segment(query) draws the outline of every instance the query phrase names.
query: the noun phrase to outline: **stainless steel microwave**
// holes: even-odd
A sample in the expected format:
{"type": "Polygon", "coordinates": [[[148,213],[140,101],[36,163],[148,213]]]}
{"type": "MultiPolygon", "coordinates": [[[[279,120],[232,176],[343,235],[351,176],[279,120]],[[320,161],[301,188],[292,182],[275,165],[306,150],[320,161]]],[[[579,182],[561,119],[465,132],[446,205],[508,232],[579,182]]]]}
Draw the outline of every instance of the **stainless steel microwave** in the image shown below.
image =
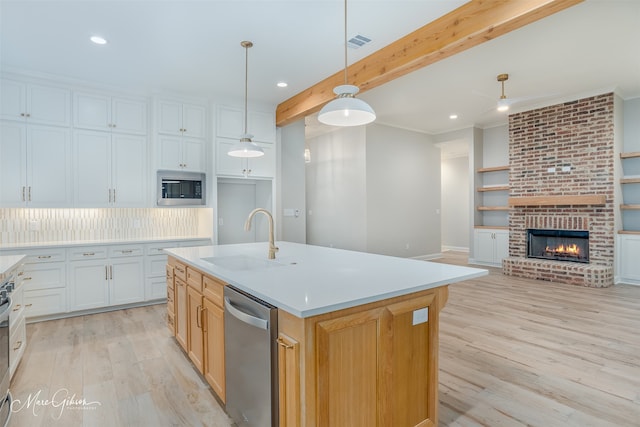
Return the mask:
{"type": "Polygon", "coordinates": [[[157,185],[158,190],[157,206],[193,206],[206,205],[206,178],[204,173],[173,171],[159,170],[157,173],[157,185]]]}

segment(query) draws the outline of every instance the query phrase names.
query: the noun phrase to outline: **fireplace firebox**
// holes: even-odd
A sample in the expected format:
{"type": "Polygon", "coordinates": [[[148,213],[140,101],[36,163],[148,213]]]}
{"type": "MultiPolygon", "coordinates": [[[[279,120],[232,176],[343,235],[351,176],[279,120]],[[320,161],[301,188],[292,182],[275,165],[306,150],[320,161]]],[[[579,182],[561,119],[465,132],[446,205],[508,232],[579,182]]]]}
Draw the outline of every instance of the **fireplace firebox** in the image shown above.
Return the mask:
{"type": "Polygon", "coordinates": [[[527,257],[551,260],[585,263],[589,263],[589,232],[577,230],[557,230],[529,229],[527,233],[527,257]]]}

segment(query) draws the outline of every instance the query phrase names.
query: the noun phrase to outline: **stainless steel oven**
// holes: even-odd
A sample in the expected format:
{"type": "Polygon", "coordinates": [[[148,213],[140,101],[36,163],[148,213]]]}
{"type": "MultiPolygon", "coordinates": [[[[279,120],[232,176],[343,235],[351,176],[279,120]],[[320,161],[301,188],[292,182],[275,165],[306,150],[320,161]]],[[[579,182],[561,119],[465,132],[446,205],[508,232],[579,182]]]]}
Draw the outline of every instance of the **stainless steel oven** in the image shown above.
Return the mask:
{"type": "Polygon", "coordinates": [[[0,426],[4,426],[8,425],[11,413],[11,396],[9,391],[10,379],[9,356],[9,342],[10,336],[9,319],[11,304],[11,299],[8,295],[13,287],[12,281],[5,281],[0,287],[0,376],[1,380],[0,385],[0,426]]]}
{"type": "Polygon", "coordinates": [[[206,177],[204,173],[173,171],[159,170],[157,173],[157,206],[201,206],[206,205],[206,177]]]}

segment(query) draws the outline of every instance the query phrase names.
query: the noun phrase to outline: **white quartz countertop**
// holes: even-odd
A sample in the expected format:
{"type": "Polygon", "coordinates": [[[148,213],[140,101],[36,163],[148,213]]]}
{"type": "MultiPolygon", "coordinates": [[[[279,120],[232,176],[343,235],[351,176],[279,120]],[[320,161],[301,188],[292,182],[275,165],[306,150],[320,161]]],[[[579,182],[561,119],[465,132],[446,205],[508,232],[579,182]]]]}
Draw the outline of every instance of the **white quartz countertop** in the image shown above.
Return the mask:
{"type": "Polygon", "coordinates": [[[4,280],[5,274],[12,270],[15,267],[20,264],[25,257],[25,255],[7,255],[3,256],[0,256],[0,280],[4,280]]]}
{"type": "Polygon", "coordinates": [[[246,292],[294,315],[303,318],[416,292],[486,275],[488,270],[416,260],[286,242],[275,242],[279,249],[275,260],[267,260],[268,247],[266,243],[255,243],[166,249],[165,252],[246,292]],[[204,259],[214,258],[213,263],[204,259]]]}

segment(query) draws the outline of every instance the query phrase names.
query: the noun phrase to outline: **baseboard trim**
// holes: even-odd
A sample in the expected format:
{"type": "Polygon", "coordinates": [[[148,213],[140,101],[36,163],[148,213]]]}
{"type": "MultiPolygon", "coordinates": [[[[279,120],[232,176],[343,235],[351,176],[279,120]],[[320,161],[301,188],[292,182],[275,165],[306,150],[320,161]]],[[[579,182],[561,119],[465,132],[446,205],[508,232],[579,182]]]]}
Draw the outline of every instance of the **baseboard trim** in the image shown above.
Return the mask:
{"type": "Polygon", "coordinates": [[[147,306],[161,304],[166,304],[166,298],[160,299],[147,301],[136,303],[113,306],[102,307],[93,309],[69,312],[38,316],[31,317],[26,319],[26,323],[29,324],[44,321],[61,319],[86,315],[96,314],[100,313],[147,306]]]}
{"type": "Polygon", "coordinates": [[[469,253],[469,249],[468,247],[464,247],[450,246],[443,245],[442,248],[442,252],[450,251],[461,252],[469,253]]]}

